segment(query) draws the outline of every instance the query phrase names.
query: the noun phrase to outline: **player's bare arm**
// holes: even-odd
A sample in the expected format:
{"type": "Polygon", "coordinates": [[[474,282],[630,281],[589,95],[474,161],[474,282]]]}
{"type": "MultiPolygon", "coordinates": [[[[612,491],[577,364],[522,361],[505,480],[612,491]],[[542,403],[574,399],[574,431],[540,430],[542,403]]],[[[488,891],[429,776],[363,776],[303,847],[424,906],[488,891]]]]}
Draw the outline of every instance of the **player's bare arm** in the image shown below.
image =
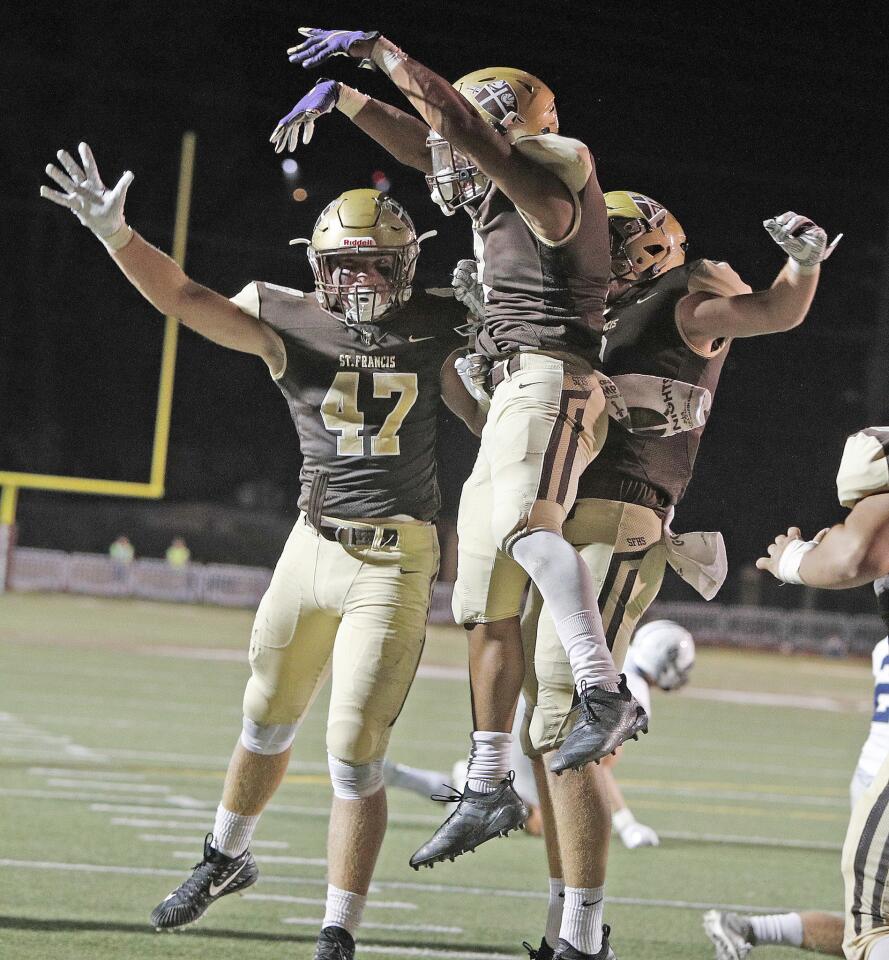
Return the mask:
{"type": "Polygon", "coordinates": [[[51,164],[46,167],[47,175],[56,182],[63,192],[41,186],[40,196],[68,209],[104,243],[112,257],[130,281],[161,313],[178,317],[185,325],[222,346],[260,356],[274,373],[280,372],[285,362],[284,346],[279,335],[264,323],[245,314],[223,296],[191,280],[171,258],[148,243],[126,224],[123,211],[127,190],[134,176],[128,170],[112,189],[105,188],[89,146],[82,142],[79,147],[80,164],[66,151],[60,150],[57,156],[64,170],[51,164]]]}
{"type": "Polygon", "coordinates": [[[788,331],[801,324],[806,317],[817,287],[821,263],[829,257],[840,237],[828,245],[826,232],[807,218],[790,212],[766,221],[764,225],[777,244],[788,253],[788,260],[768,290],[722,297],[703,292],[692,292],[677,304],[677,320],[687,340],[696,348],[707,351],[714,340],[739,337],[748,337],[788,331]]]}
{"type": "Polygon", "coordinates": [[[845,521],[822,532],[810,541],[804,541],[798,527],[789,528],[786,535],[778,535],[767,551],[768,555],[757,560],[755,565],[783,581],[826,589],[845,589],[865,584],[889,573],[889,492],[866,497],[857,503],[845,521]]]}
{"type": "Polygon", "coordinates": [[[454,87],[438,74],[408,56],[390,41],[374,33],[335,31],[301,28],[300,32],[309,39],[292,49],[290,60],[308,68],[316,66],[335,55],[346,55],[359,60],[370,59],[387,74],[429,125],[456,150],[468,157],[493,181],[526,216],[535,233],[548,241],[557,242],[565,238],[571,230],[575,219],[575,201],[567,187],[553,174],[521,156],[508,139],[484,121],[454,87]]]}
{"type": "Polygon", "coordinates": [[[302,133],[302,142],[307,145],[312,138],[315,124],[318,118],[336,109],[344,114],[359,128],[378,143],[400,162],[426,173],[431,173],[431,162],[427,143],[429,129],[420,119],[389,104],[376,100],[345,84],[323,78],[278,122],[270,138],[277,152],[296,150],[302,133]]]}

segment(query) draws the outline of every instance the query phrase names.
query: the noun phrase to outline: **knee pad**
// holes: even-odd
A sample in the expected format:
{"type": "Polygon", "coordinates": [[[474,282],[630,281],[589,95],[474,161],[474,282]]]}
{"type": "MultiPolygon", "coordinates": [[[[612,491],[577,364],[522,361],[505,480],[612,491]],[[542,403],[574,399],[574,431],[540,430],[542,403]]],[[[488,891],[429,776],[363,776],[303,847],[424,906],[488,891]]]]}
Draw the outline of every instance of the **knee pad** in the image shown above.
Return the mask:
{"type": "Polygon", "coordinates": [[[328,753],[328,763],[334,795],[340,799],[349,800],[356,800],[372,796],[384,786],[383,767],[384,760],[380,759],[356,766],[345,763],[328,753]]]}
{"type": "Polygon", "coordinates": [[[500,516],[495,508],[493,522],[493,532],[499,548],[509,556],[513,557],[512,550],[518,540],[538,530],[547,530],[562,536],[562,527],[566,517],[565,508],[560,504],[552,501],[536,500],[527,512],[523,514],[516,520],[515,511],[508,517],[505,510],[500,516]],[[511,526],[507,527],[509,519],[513,521],[511,526]]]}
{"type": "Polygon", "coordinates": [[[270,725],[259,725],[245,716],[243,720],[240,743],[249,752],[261,755],[274,755],[282,753],[290,747],[295,737],[298,723],[270,725]]]}

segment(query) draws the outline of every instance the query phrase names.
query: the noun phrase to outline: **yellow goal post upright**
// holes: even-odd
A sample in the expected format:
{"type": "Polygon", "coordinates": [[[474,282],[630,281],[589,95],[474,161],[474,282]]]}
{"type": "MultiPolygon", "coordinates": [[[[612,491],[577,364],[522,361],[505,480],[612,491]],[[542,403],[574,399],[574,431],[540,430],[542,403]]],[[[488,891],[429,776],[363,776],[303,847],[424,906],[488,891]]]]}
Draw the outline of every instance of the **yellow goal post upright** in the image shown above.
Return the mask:
{"type": "MultiPolygon", "coordinates": [[[[0,593],[4,592],[8,584],[15,542],[15,524],[19,489],[24,489],[150,499],[161,499],[164,493],[178,335],[178,319],[167,315],[165,321],[149,481],[143,482],[6,471],[0,470],[0,593]]],[[[182,136],[173,241],[172,257],[180,267],[184,267],[186,250],[195,158],[196,134],[187,130],[182,136]]]]}

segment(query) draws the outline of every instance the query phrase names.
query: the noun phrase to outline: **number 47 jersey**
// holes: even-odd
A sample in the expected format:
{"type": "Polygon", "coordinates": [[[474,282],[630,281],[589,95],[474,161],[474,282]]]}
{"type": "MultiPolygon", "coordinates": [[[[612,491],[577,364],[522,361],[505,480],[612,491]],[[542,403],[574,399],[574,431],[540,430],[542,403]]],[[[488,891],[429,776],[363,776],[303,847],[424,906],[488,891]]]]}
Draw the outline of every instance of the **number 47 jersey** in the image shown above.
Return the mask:
{"type": "Polygon", "coordinates": [[[441,505],[435,458],[437,423],[441,402],[440,370],[449,353],[466,343],[456,329],[465,321],[465,309],[450,296],[439,296],[417,288],[406,306],[384,313],[379,323],[349,326],[320,309],[313,295],[259,281],[249,285],[232,300],[244,311],[263,320],[280,334],[286,349],[286,368],[275,380],[287,400],[298,433],[302,455],[300,507],[312,517],[320,513],[339,519],[410,518],[426,521],[434,519],[441,505]]]}

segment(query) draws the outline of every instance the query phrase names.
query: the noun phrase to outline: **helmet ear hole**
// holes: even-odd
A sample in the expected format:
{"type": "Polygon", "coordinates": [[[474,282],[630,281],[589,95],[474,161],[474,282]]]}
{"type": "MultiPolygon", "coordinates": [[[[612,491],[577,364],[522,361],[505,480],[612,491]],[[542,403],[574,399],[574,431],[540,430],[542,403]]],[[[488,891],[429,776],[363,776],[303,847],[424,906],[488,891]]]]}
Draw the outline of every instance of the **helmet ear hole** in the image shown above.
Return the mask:
{"type": "Polygon", "coordinates": [[[654,244],[652,245],[645,245],[644,248],[645,251],[652,256],[657,256],[665,251],[665,246],[658,244],[654,244]]]}

